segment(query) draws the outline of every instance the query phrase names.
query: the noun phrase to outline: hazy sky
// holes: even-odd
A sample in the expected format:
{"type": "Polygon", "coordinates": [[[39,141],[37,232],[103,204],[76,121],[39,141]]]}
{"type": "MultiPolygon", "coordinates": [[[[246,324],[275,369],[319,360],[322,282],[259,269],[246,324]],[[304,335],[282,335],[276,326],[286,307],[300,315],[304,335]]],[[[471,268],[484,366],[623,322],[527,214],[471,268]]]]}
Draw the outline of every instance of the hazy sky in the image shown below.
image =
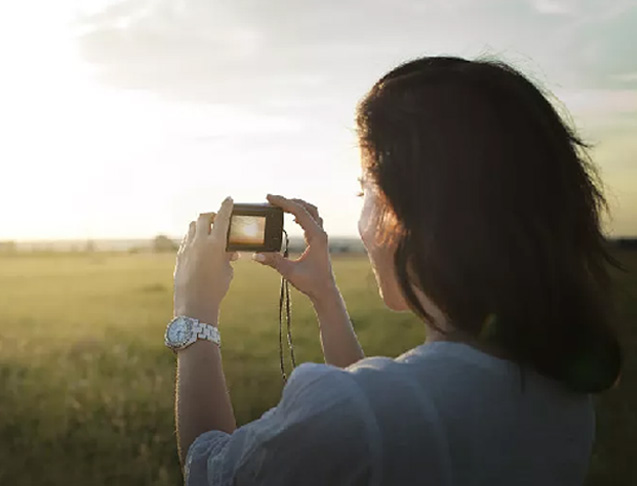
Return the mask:
{"type": "Polygon", "coordinates": [[[319,205],[331,235],[354,235],[361,201],[355,197],[359,167],[353,120],[355,105],[378,77],[400,62],[425,54],[452,54],[467,57],[488,54],[507,60],[552,91],[568,109],[584,137],[598,145],[593,155],[601,170],[614,217],[605,226],[612,235],[637,235],[637,1],[485,0],[298,1],[288,0],[127,0],[115,2],[88,0],[23,0],[0,5],[0,112],[2,180],[0,195],[0,239],[150,237],[162,232],[179,237],[199,211],[213,210],[227,194],[239,202],[259,202],[268,191],[307,199],[319,205]]]}

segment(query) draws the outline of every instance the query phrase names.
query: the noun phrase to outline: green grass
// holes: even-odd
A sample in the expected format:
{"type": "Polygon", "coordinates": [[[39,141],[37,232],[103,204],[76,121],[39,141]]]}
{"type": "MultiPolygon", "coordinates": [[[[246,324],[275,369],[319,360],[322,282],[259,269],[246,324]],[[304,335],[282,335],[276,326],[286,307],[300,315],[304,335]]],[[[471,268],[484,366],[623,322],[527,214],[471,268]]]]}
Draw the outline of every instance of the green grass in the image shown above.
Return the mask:
{"type": "MultiPolygon", "coordinates": [[[[60,254],[56,255],[22,255],[0,258],[0,485],[10,485],[173,485],[181,482],[175,445],[173,414],[175,356],[163,346],[163,331],[172,314],[172,285],[173,255],[60,254]]],[[[282,386],[278,354],[278,303],[279,281],[273,271],[248,261],[237,262],[233,284],[222,308],[223,361],[238,424],[253,420],[278,402],[282,386]]],[[[637,336],[632,324],[637,316],[637,254],[624,253],[621,258],[634,272],[630,276],[618,275],[624,291],[618,297],[626,325],[621,329],[626,349],[626,366],[621,386],[596,399],[598,407],[598,438],[591,464],[589,484],[631,484],[635,474],[629,450],[637,430],[637,419],[633,413],[637,391],[633,382],[637,336]]],[[[387,312],[379,298],[366,256],[334,259],[335,272],[366,355],[396,356],[424,341],[424,326],[410,315],[387,312]]],[[[305,298],[293,290],[293,335],[297,361],[323,362],[314,313],[305,298]]]]}

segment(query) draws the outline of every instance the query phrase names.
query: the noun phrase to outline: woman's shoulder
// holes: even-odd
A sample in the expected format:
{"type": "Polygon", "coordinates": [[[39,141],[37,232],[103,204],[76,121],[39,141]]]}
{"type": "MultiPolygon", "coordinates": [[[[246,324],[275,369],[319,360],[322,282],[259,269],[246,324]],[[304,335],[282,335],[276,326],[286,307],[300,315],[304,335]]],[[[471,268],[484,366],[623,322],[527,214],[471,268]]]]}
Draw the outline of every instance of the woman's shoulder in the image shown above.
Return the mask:
{"type": "Polygon", "coordinates": [[[341,368],[334,365],[321,363],[309,362],[302,363],[293,370],[287,383],[289,387],[304,387],[311,383],[326,382],[339,383],[348,382],[348,377],[353,372],[365,369],[383,370],[396,363],[395,359],[383,356],[374,356],[364,358],[356,362],[345,368],[341,368]]]}
{"type": "Polygon", "coordinates": [[[383,356],[373,356],[364,358],[345,368],[341,368],[330,364],[307,362],[301,364],[294,369],[289,378],[284,389],[296,392],[306,389],[320,387],[336,387],[345,386],[350,390],[354,375],[368,370],[373,371],[383,371],[396,362],[394,359],[383,356]]]}
{"type": "Polygon", "coordinates": [[[285,385],[284,389],[299,390],[307,388],[311,386],[322,386],[327,382],[337,383],[343,380],[344,370],[336,366],[329,364],[310,362],[304,362],[293,369],[285,385]]]}
{"type": "Polygon", "coordinates": [[[348,401],[351,396],[356,393],[356,389],[352,385],[352,379],[346,370],[333,365],[310,362],[305,362],[294,368],[283,389],[282,400],[283,404],[303,402],[311,402],[315,407],[332,400],[348,401]]]}
{"type": "Polygon", "coordinates": [[[374,356],[362,359],[346,368],[342,368],[329,364],[306,362],[296,367],[291,374],[283,390],[281,403],[285,409],[289,403],[295,408],[307,406],[315,410],[323,408],[332,408],[337,401],[341,407],[353,408],[365,408],[369,393],[368,382],[385,382],[386,380],[378,376],[380,372],[385,377],[389,376],[388,369],[393,364],[397,364],[394,359],[382,356],[374,356]]]}
{"type": "Polygon", "coordinates": [[[422,347],[417,347],[396,358],[381,356],[372,356],[364,358],[344,368],[328,364],[309,362],[303,363],[294,369],[283,391],[284,402],[300,402],[311,401],[317,404],[335,400],[352,404],[361,403],[360,399],[369,400],[379,393],[384,393],[390,387],[395,395],[400,390],[401,396],[413,392],[414,382],[424,377],[429,378],[429,382],[437,377],[428,377],[433,372],[441,372],[436,365],[437,356],[427,356],[422,347]],[[429,370],[427,366],[419,366],[426,363],[433,365],[429,370]]]}

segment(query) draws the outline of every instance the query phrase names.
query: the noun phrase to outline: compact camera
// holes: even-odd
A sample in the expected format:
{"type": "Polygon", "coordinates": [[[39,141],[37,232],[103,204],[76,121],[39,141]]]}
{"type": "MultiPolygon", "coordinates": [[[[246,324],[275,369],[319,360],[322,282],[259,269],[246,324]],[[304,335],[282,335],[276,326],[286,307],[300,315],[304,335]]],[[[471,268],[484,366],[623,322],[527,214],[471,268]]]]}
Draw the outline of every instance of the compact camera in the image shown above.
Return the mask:
{"type": "Polygon", "coordinates": [[[227,251],[279,252],[281,250],[283,233],[283,209],[267,203],[262,204],[234,204],[228,231],[227,246],[227,251]]]}

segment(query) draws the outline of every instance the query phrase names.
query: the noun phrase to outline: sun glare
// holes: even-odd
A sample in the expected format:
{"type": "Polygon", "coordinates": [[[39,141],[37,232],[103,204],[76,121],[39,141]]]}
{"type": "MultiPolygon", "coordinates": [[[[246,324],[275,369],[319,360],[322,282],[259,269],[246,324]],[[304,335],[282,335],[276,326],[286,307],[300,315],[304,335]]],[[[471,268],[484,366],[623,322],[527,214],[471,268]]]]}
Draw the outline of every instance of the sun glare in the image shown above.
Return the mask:
{"type": "Polygon", "coordinates": [[[259,234],[259,226],[256,221],[243,226],[243,230],[244,234],[248,237],[257,237],[259,234]]]}

